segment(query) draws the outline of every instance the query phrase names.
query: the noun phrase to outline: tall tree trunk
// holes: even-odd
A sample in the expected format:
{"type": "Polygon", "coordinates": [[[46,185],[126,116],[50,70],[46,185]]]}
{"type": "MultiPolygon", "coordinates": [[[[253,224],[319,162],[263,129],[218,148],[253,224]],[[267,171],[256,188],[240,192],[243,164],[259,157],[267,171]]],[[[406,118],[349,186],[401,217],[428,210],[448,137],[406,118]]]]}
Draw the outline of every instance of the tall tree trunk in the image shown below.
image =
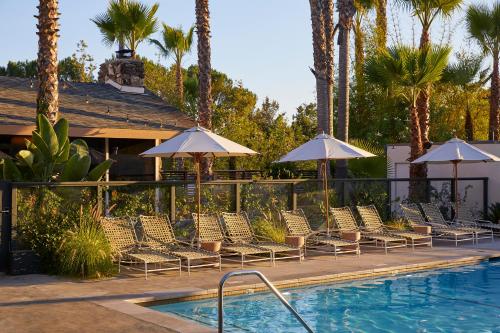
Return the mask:
{"type": "Polygon", "coordinates": [[[355,65],[356,94],[358,102],[358,107],[356,111],[357,115],[357,119],[366,120],[363,118],[366,110],[366,93],[365,89],[364,68],[365,61],[364,44],[365,34],[362,28],[362,21],[363,17],[362,13],[358,12],[354,21],[354,25],[353,32],[354,30],[355,52],[355,65]]]}
{"type": "Polygon", "coordinates": [[[490,99],[489,132],[488,136],[489,140],[500,140],[500,112],[499,108],[500,98],[500,86],[499,63],[499,51],[497,48],[493,53],[493,68],[491,80],[490,99]]]}
{"type": "MultiPolygon", "coordinates": [[[[325,27],[323,11],[320,5],[320,0],[309,0],[310,5],[312,33],[313,45],[314,73],[316,85],[317,117],[317,134],[328,133],[328,112],[329,108],[328,103],[328,85],[326,75],[326,44],[325,27]]],[[[323,175],[321,166],[321,162],[317,162],[317,172],[318,178],[322,179],[323,175]]]]}
{"type": "Polygon", "coordinates": [[[378,49],[381,50],[386,48],[387,40],[387,0],[376,0],[376,44],[378,49]]]}
{"type": "MultiPolygon", "coordinates": [[[[339,139],[347,142],[349,138],[348,136],[349,128],[349,94],[350,62],[349,55],[350,29],[352,28],[353,16],[355,15],[356,11],[353,0],[339,0],[338,4],[339,14],[339,32],[338,36],[339,52],[339,67],[338,90],[338,117],[337,136],[339,139]]],[[[336,164],[336,178],[346,178],[348,173],[347,170],[347,160],[338,160],[336,164]]]]}
{"type": "Polygon", "coordinates": [[[326,80],[327,85],[326,89],[327,99],[327,108],[326,127],[327,131],[325,131],[328,135],[333,135],[333,115],[334,111],[333,100],[334,71],[334,52],[333,41],[334,35],[333,0],[322,0],[323,8],[322,8],[324,20],[325,42],[326,47],[325,52],[326,80]]]}
{"type": "Polygon", "coordinates": [[[38,57],[37,61],[38,81],[37,110],[37,114],[45,114],[53,125],[58,119],[59,108],[58,101],[58,63],[57,58],[58,24],[58,0],[40,0],[38,8],[38,16],[34,16],[39,20],[37,25],[39,38],[38,47],[38,57]]]}
{"type": "MultiPolygon", "coordinates": [[[[418,116],[418,110],[416,105],[412,105],[409,110],[410,114],[411,141],[410,146],[410,162],[416,159],[422,155],[424,150],[423,145],[421,138],[421,133],[420,124],[418,116]]],[[[423,183],[416,179],[425,178],[425,174],[424,174],[420,164],[410,164],[410,179],[409,196],[412,201],[417,202],[425,201],[425,188],[423,183]]]]}
{"type": "Polygon", "coordinates": [[[319,0],[310,0],[311,19],[313,44],[314,73],[316,81],[317,118],[318,124],[318,133],[327,132],[327,128],[326,123],[327,123],[328,103],[326,75],[326,64],[325,60],[326,54],[326,46],[325,33],[324,18],[319,0]]]}
{"type": "MultiPolygon", "coordinates": [[[[429,106],[430,108],[430,86],[425,87],[427,88],[421,90],[418,96],[417,101],[417,113],[419,122],[420,134],[420,140],[423,145],[430,142],[429,137],[430,113],[429,106]]],[[[429,27],[423,27],[421,35],[419,48],[423,49],[430,46],[430,36],[429,27]]],[[[421,178],[427,178],[427,164],[420,164],[412,167],[416,170],[415,173],[420,175],[421,178]]],[[[420,154],[423,155],[427,151],[423,148],[420,154]]]]}
{"type": "MultiPolygon", "coordinates": [[[[198,72],[199,90],[198,109],[200,125],[208,129],[212,129],[212,107],[211,84],[211,58],[210,35],[210,23],[209,0],[196,0],[196,27],[198,40],[197,42],[199,74],[198,72]]],[[[210,178],[212,174],[212,167],[213,161],[210,159],[202,159],[202,173],[204,178],[210,178]]]]}
{"type": "Polygon", "coordinates": [[[474,126],[469,106],[469,98],[467,92],[468,91],[465,91],[466,97],[466,107],[465,122],[464,126],[466,139],[467,141],[471,141],[474,140],[474,126]]]}
{"type": "Polygon", "coordinates": [[[176,62],[176,86],[178,98],[178,103],[180,108],[183,109],[184,107],[184,91],[183,78],[182,67],[180,62],[176,62]]]}

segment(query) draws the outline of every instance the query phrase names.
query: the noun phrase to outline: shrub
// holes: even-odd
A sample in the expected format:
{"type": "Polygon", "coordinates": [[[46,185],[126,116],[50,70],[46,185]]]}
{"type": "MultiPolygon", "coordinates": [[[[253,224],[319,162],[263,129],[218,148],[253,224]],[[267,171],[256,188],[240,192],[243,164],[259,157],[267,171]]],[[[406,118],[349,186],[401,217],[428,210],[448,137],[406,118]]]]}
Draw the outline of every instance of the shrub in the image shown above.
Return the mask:
{"type": "Polygon", "coordinates": [[[398,219],[394,220],[390,220],[386,222],[386,225],[391,228],[393,229],[402,230],[400,231],[408,230],[408,224],[403,220],[405,219],[398,219]]]}
{"type": "Polygon", "coordinates": [[[256,234],[260,236],[268,238],[274,242],[283,243],[285,242],[286,231],[284,227],[278,225],[264,218],[261,218],[254,221],[252,225],[256,234]]]}
{"type": "Polygon", "coordinates": [[[110,276],[113,272],[113,266],[111,254],[112,250],[104,234],[97,221],[98,214],[96,209],[91,209],[89,213],[81,209],[80,212],[80,219],[79,223],[65,233],[58,252],[59,264],[59,269],[60,273],[85,278],[98,278],[106,276],[110,276]]]}

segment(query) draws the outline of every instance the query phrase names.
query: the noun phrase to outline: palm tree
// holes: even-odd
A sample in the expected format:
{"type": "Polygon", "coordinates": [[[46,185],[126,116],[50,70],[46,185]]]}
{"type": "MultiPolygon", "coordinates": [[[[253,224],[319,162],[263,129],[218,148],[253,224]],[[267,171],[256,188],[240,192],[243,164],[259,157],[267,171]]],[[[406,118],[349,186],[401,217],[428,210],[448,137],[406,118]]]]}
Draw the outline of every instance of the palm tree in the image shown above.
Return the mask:
{"type": "Polygon", "coordinates": [[[365,111],[365,97],[366,97],[364,72],[365,52],[365,42],[366,34],[363,28],[363,22],[367,14],[375,5],[375,0],[355,0],[356,13],[353,26],[355,48],[355,55],[354,70],[355,74],[357,98],[359,101],[359,106],[357,111],[358,115],[362,118],[365,111]]]}
{"type": "MultiPolygon", "coordinates": [[[[339,22],[339,33],[338,37],[339,51],[338,104],[337,137],[341,140],[348,142],[349,114],[349,81],[350,73],[349,58],[350,30],[353,24],[353,18],[356,12],[356,8],[354,4],[354,0],[338,0],[339,22]]],[[[339,160],[336,164],[336,169],[337,177],[342,178],[347,178],[347,161],[343,160],[339,160]]]]}
{"type": "MultiPolygon", "coordinates": [[[[429,46],[431,42],[430,35],[430,31],[432,24],[437,17],[449,17],[453,12],[455,10],[459,8],[463,0],[397,0],[398,3],[405,8],[411,11],[413,16],[417,17],[420,22],[422,29],[420,40],[419,48],[423,49],[429,46]]],[[[429,88],[421,90],[418,101],[418,112],[420,124],[421,138],[424,143],[429,142],[429,128],[430,116],[429,107],[430,93],[429,88]]],[[[425,165],[421,167],[425,170],[425,165]]]]}
{"type": "Polygon", "coordinates": [[[484,53],[489,54],[493,57],[493,66],[491,78],[490,99],[489,132],[488,136],[490,140],[498,140],[500,136],[500,112],[499,108],[500,98],[500,84],[499,65],[500,43],[500,1],[497,1],[491,9],[483,5],[471,5],[468,9],[466,19],[468,31],[471,37],[477,41],[482,48],[484,53]]]}
{"type": "Polygon", "coordinates": [[[474,127],[469,102],[469,94],[478,88],[477,87],[482,85],[481,79],[476,83],[476,79],[481,72],[482,56],[465,56],[459,55],[457,63],[448,65],[444,71],[442,81],[452,84],[458,87],[465,96],[465,134],[468,141],[474,140],[474,127]]]}
{"type": "Polygon", "coordinates": [[[376,7],[376,41],[377,49],[382,50],[386,48],[387,40],[387,0],[374,0],[376,7]]]}
{"type": "Polygon", "coordinates": [[[175,61],[176,73],[176,86],[177,90],[179,107],[183,108],[184,100],[184,88],[182,68],[182,61],[184,56],[191,51],[192,42],[193,38],[194,26],[189,29],[185,34],[181,27],[177,28],[171,27],[164,23],[162,35],[163,39],[163,44],[161,41],[154,39],[150,39],[150,42],[156,46],[164,57],[168,57],[173,55],[175,61]]]}
{"type": "Polygon", "coordinates": [[[52,124],[56,123],[58,119],[59,108],[58,101],[58,72],[57,49],[58,34],[59,30],[58,19],[59,15],[58,10],[58,0],[40,0],[38,7],[38,24],[37,24],[39,40],[38,47],[37,71],[38,79],[37,110],[37,114],[45,114],[52,124]]]}
{"type": "Polygon", "coordinates": [[[199,91],[198,108],[200,124],[210,130],[212,126],[212,106],[211,83],[211,58],[210,35],[210,23],[209,0],[196,0],[196,28],[198,40],[197,51],[198,49],[198,65],[199,69],[198,78],[199,83],[198,87],[199,91]]]}
{"type": "Polygon", "coordinates": [[[327,107],[326,82],[326,67],[325,58],[326,46],[324,26],[324,19],[322,10],[319,0],[310,0],[311,21],[313,42],[313,52],[314,68],[312,71],[315,77],[316,83],[317,116],[317,121],[318,125],[317,130],[319,134],[326,131],[325,122],[328,106],[327,107]]]}
{"type": "MultiPolygon", "coordinates": [[[[201,126],[210,129],[212,128],[212,91],[211,73],[212,75],[211,60],[210,33],[210,23],[209,0],[196,0],[195,3],[197,40],[198,64],[198,89],[199,93],[198,100],[198,117],[201,126]]],[[[212,160],[206,158],[202,162],[202,172],[204,177],[207,178],[212,175],[212,160]]]]}
{"type": "Polygon", "coordinates": [[[333,136],[333,114],[334,110],[333,101],[334,69],[334,54],[333,39],[335,33],[333,15],[334,15],[333,0],[321,0],[322,6],[322,11],[324,20],[325,42],[325,57],[327,93],[326,92],[327,104],[327,115],[325,121],[326,133],[333,136]]]}
{"type": "MultiPolygon", "coordinates": [[[[424,149],[420,133],[420,123],[418,118],[417,101],[420,92],[425,89],[431,84],[440,80],[447,63],[450,51],[450,48],[434,47],[429,46],[422,49],[416,49],[404,46],[392,47],[367,61],[366,70],[367,79],[376,84],[394,88],[402,90],[397,92],[409,103],[410,126],[411,130],[410,162],[422,155],[424,149]]],[[[417,182],[413,181],[410,186],[410,194],[413,199],[422,199],[421,194],[418,190],[419,187],[417,182]]],[[[421,173],[421,168],[417,168],[412,164],[410,167],[410,178],[414,180],[423,177],[421,173]]]]}
{"type": "Polygon", "coordinates": [[[140,43],[157,31],[158,25],[158,21],[155,16],[159,7],[158,3],[153,4],[151,7],[134,0],[110,0],[107,11],[98,15],[92,20],[99,28],[103,37],[103,42],[111,47],[114,43],[118,43],[120,48],[126,47],[132,51],[132,56],[136,58],[136,51],[140,43]]]}

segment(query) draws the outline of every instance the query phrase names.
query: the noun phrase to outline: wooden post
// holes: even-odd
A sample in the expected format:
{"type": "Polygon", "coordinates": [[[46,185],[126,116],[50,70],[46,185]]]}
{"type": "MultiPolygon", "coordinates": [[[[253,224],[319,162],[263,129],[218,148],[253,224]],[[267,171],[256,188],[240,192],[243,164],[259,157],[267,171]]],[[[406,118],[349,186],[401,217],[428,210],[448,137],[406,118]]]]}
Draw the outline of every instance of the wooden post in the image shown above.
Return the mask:
{"type": "MultiPolygon", "coordinates": [[[[109,192],[107,189],[105,192],[105,199],[104,212],[105,216],[109,216],[109,200],[110,200],[109,196],[109,192]]],[[[105,138],[104,147],[105,158],[107,161],[110,157],[109,150],[109,138],[105,138]]],[[[110,176],[109,169],[108,169],[105,174],[105,181],[108,182],[110,181],[110,176]]],[[[99,202],[99,206],[100,204],[102,209],[102,205],[100,202],[101,198],[98,197],[99,202]]],[[[102,211],[100,208],[100,213],[101,215],[102,211]]],[[[98,187],[98,191],[100,190],[98,187]]]]}
{"type": "Polygon", "coordinates": [[[170,185],[170,221],[171,219],[172,223],[175,223],[176,219],[176,186],[174,185],[170,185]]]}
{"type": "Polygon", "coordinates": [[[291,183],[290,190],[290,196],[289,209],[292,210],[296,210],[297,208],[297,198],[296,185],[295,183],[291,183]]]}
{"type": "MultiPolygon", "coordinates": [[[[161,179],[161,157],[155,157],[154,160],[155,165],[154,166],[154,180],[156,181],[160,181],[161,179]]],[[[160,187],[157,186],[155,189],[155,212],[158,213],[160,212],[161,202],[161,194],[160,187]]],[[[155,139],[155,146],[157,146],[161,143],[160,139],[155,139]]]]}
{"type": "Polygon", "coordinates": [[[233,204],[234,210],[236,213],[240,213],[241,211],[241,184],[239,183],[235,183],[233,186],[234,191],[234,195],[233,200],[234,200],[233,204]]]}

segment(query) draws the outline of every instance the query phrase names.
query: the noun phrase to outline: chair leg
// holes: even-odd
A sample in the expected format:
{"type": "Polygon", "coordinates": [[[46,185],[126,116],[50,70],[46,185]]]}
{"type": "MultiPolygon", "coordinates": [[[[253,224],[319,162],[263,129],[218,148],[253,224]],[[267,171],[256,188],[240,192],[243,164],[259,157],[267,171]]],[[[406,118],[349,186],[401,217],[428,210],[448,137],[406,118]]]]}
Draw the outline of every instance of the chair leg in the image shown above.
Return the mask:
{"type": "Polygon", "coordinates": [[[222,269],[222,259],[220,255],[219,255],[218,259],[219,263],[219,271],[223,270],[222,269]]]}
{"type": "Polygon", "coordinates": [[[387,242],[384,242],[384,247],[386,256],[388,253],[387,242]]]}
{"type": "Polygon", "coordinates": [[[145,272],[145,278],[147,281],[148,276],[147,263],[148,262],[144,262],[145,268],[144,266],[145,270],[144,268],[145,272]]]}
{"type": "Polygon", "coordinates": [[[190,263],[190,259],[187,259],[188,272],[188,276],[190,276],[190,270],[191,268],[190,263]]]}

